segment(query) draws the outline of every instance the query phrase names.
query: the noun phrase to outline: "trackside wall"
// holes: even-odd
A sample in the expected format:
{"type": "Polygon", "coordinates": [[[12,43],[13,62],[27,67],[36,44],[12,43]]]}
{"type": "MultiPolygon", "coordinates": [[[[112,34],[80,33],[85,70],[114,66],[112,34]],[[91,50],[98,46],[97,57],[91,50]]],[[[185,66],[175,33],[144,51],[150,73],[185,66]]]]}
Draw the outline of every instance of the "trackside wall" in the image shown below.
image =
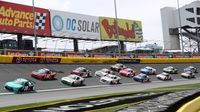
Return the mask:
{"type": "Polygon", "coordinates": [[[130,58],[95,58],[77,57],[71,57],[53,56],[17,56],[1,55],[0,58],[0,63],[8,63],[13,64],[11,63],[24,64],[106,64],[123,63],[127,63],[132,64],[136,63],[140,64],[153,63],[157,64],[155,63],[200,63],[200,58],[130,58]]]}

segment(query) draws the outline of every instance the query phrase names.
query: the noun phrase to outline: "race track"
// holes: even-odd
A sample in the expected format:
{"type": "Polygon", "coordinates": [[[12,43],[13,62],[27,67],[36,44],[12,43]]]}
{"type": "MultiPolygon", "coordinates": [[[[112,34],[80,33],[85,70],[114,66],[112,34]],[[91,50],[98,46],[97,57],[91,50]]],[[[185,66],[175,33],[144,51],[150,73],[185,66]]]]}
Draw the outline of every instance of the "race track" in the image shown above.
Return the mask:
{"type": "MultiPolygon", "coordinates": [[[[0,93],[4,93],[7,92],[4,88],[4,86],[5,82],[13,80],[17,78],[26,78],[34,81],[35,83],[36,81],[36,90],[56,89],[59,88],[73,88],[64,84],[60,82],[61,77],[67,76],[74,68],[82,66],[87,68],[91,70],[92,72],[93,77],[85,79],[85,85],[87,86],[106,85],[104,84],[99,82],[99,77],[95,77],[94,74],[94,72],[103,68],[109,68],[110,66],[109,64],[105,65],[101,64],[89,65],[90,64],[84,65],[75,65],[69,64],[71,65],[63,64],[52,65],[44,64],[0,64],[1,71],[0,74],[1,78],[0,79],[0,93]],[[38,80],[31,77],[30,74],[33,70],[36,70],[41,68],[48,68],[53,70],[62,71],[65,73],[58,73],[56,77],[57,80],[43,81],[38,80]]],[[[174,79],[183,80],[181,79],[185,79],[180,76],[180,73],[184,72],[183,71],[183,69],[190,65],[194,65],[193,66],[198,68],[200,67],[200,63],[193,63],[189,64],[133,64],[125,65],[136,70],[137,72],[138,73],[141,68],[146,66],[150,66],[155,68],[157,69],[157,73],[161,73],[163,68],[168,66],[171,65],[178,68],[179,72],[179,74],[173,74],[172,77],[174,79]]],[[[140,82],[135,82],[133,79],[121,76],[121,82],[122,84],[127,83],[138,83],[140,82]]],[[[151,81],[158,81],[158,79],[154,76],[156,75],[151,75],[151,81]]],[[[196,76],[197,78],[200,77],[200,73],[197,73],[196,76]]]]}
{"type": "Polygon", "coordinates": [[[60,82],[61,77],[68,75],[70,71],[77,67],[82,66],[90,69],[94,75],[94,72],[103,68],[109,68],[110,66],[109,64],[105,65],[100,64],[92,65],[65,65],[67,64],[59,65],[61,64],[55,65],[30,64],[0,64],[1,69],[0,76],[1,76],[0,81],[0,97],[1,101],[0,103],[0,107],[15,105],[31,103],[54,100],[72,98],[76,98],[95,95],[106,94],[116,92],[135,91],[148,89],[158,87],[178,85],[185,84],[196,83],[200,83],[200,73],[197,73],[195,79],[185,79],[180,76],[180,73],[182,73],[184,68],[190,65],[198,68],[200,67],[200,63],[193,63],[189,64],[130,64],[125,66],[132,68],[134,68],[138,73],[141,67],[149,66],[153,67],[157,69],[157,73],[161,73],[163,68],[171,65],[179,69],[179,74],[172,74],[173,81],[161,81],[156,78],[154,74],[150,76],[152,82],[148,83],[144,83],[136,82],[133,79],[125,77],[120,77],[122,78],[121,83],[123,84],[115,85],[109,85],[103,84],[99,82],[99,77],[96,77],[86,78],[85,83],[86,85],[82,87],[72,87],[65,85],[60,82]],[[19,77],[24,78],[30,79],[36,82],[36,91],[31,93],[15,94],[4,89],[5,82],[19,78],[19,77]],[[46,67],[50,69],[59,71],[63,71],[65,73],[58,73],[56,77],[58,80],[46,81],[40,81],[35,79],[30,76],[31,71],[46,67]]]}

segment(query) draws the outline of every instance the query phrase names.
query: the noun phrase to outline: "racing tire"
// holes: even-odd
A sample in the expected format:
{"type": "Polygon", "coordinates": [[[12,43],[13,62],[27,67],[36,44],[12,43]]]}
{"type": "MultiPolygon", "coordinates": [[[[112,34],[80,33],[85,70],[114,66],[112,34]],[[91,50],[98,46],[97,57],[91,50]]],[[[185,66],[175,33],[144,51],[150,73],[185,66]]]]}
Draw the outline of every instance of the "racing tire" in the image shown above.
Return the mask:
{"type": "Polygon", "coordinates": [[[82,82],[81,80],[80,85],[83,85],[83,81],[82,82]]]}
{"type": "Polygon", "coordinates": [[[74,82],[73,83],[72,81],[71,86],[74,86],[74,82]]]}
{"type": "Polygon", "coordinates": [[[19,92],[23,92],[24,90],[24,88],[20,88],[18,91],[19,92]]]}
{"type": "Polygon", "coordinates": [[[34,91],[34,86],[30,87],[29,88],[30,91],[34,91]]]}

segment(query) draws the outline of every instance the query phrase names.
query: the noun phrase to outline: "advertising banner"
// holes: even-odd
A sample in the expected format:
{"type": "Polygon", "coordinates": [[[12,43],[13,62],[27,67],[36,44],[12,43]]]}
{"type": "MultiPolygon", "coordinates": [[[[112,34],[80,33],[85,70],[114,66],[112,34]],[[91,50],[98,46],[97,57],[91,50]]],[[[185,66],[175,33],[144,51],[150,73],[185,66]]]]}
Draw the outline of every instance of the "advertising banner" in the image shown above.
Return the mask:
{"type": "Polygon", "coordinates": [[[29,50],[17,50],[5,49],[4,52],[5,55],[9,55],[18,56],[34,56],[34,52],[29,50]]]}
{"type": "Polygon", "coordinates": [[[34,25],[34,16],[33,11],[33,7],[12,3],[1,1],[0,2],[0,32],[13,33],[18,33],[22,34],[33,35],[34,33],[34,26],[35,25],[36,31],[36,34],[42,36],[49,36],[51,35],[50,30],[50,15],[48,10],[35,7],[35,24],[34,25]]]}
{"type": "MultiPolygon", "coordinates": [[[[139,42],[143,40],[142,26],[141,21],[130,20],[122,19],[118,19],[118,28],[119,40],[122,41],[126,41],[139,42]]],[[[100,17],[100,25],[101,33],[100,31],[101,40],[118,40],[116,26],[117,26],[116,24],[116,20],[113,18],[104,17],[100,17]]]]}
{"type": "Polygon", "coordinates": [[[84,39],[100,40],[99,20],[99,18],[97,17],[85,15],[72,13],[60,11],[52,10],[50,10],[51,16],[51,26],[52,36],[60,37],[64,37],[84,39]]]}

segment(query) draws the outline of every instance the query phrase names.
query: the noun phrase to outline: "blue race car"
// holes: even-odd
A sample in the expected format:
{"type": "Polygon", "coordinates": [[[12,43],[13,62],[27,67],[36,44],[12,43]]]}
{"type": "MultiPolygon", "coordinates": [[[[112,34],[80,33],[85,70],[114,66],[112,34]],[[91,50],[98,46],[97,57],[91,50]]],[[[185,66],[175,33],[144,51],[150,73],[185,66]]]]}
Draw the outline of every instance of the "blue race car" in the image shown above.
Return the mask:
{"type": "Polygon", "coordinates": [[[143,73],[141,73],[137,75],[132,78],[136,81],[143,82],[149,82],[150,81],[150,77],[147,75],[143,73]]]}
{"type": "Polygon", "coordinates": [[[198,73],[197,70],[198,69],[193,66],[188,66],[188,67],[184,69],[184,72],[190,71],[194,73],[198,73]]]}
{"type": "Polygon", "coordinates": [[[140,72],[148,75],[152,75],[156,74],[156,69],[148,66],[147,67],[140,69],[140,72]]]}
{"type": "Polygon", "coordinates": [[[23,78],[17,78],[16,80],[8,82],[5,84],[5,88],[10,91],[13,91],[14,93],[18,93],[26,91],[33,91],[34,89],[34,82],[23,78]]]}

